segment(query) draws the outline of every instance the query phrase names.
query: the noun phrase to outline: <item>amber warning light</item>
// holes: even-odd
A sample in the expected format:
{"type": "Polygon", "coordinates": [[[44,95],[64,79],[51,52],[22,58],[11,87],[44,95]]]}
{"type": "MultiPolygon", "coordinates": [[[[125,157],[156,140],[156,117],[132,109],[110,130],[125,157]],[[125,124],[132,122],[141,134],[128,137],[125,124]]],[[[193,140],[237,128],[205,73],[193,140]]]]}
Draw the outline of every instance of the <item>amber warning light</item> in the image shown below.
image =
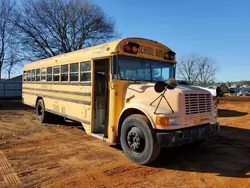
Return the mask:
{"type": "Polygon", "coordinates": [[[124,52],[135,54],[139,53],[138,52],[138,48],[140,47],[140,45],[135,43],[129,42],[124,46],[124,52]]]}

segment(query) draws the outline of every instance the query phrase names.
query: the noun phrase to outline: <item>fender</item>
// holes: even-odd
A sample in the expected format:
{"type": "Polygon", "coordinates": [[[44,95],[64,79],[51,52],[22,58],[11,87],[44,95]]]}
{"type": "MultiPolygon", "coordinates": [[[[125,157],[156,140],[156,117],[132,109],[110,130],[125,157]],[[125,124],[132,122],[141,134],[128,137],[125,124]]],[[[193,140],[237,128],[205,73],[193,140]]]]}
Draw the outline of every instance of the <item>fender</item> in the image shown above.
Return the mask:
{"type": "Polygon", "coordinates": [[[155,124],[152,118],[152,115],[150,115],[150,111],[153,112],[155,108],[156,107],[153,107],[151,106],[138,103],[131,103],[133,104],[129,104],[125,106],[120,114],[119,118],[119,122],[122,115],[127,109],[131,109],[131,108],[139,110],[145,114],[149,120],[152,126],[152,128],[155,128],[155,124]]]}

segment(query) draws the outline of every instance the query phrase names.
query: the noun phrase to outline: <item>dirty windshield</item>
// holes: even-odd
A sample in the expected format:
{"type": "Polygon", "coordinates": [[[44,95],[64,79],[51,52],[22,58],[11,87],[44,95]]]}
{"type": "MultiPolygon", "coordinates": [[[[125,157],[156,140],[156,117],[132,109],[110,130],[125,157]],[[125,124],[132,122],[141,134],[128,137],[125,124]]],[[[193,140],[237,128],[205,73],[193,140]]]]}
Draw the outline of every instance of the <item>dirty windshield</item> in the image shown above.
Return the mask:
{"type": "Polygon", "coordinates": [[[149,60],[137,58],[120,57],[119,60],[119,76],[121,80],[126,80],[147,81],[153,81],[151,82],[163,80],[162,81],[175,77],[174,76],[174,65],[169,63],[156,61],[154,60],[149,60]]]}

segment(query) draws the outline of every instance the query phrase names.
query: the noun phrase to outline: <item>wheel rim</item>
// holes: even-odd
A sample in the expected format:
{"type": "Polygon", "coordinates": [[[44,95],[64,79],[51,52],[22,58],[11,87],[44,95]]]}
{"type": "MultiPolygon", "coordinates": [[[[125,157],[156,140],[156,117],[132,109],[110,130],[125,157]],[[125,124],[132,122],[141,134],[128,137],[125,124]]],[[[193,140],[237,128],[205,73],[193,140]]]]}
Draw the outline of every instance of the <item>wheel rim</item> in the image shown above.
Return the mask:
{"type": "Polygon", "coordinates": [[[127,142],[128,146],[132,152],[133,151],[135,153],[139,154],[140,152],[141,154],[144,149],[145,145],[144,138],[143,134],[142,134],[140,129],[136,127],[133,127],[128,131],[127,136],[127,142]]]}
{"type": "Polygon", "coordinates": [[[37,112],[39,119],[41,118],[43,113],[43,109],[41,105],[39,103],[38,105],[37,112]]]}

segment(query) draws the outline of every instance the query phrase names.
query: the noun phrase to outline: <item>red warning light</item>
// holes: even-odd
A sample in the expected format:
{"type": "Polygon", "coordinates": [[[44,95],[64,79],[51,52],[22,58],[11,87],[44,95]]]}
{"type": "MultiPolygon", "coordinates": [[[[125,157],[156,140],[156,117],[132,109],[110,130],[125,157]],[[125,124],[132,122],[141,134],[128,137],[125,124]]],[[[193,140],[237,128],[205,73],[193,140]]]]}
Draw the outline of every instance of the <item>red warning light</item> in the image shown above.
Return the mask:
{"type": "Polygon", "coordinates": [[[169,60],[175,60],[175,52],[171,51],[168,52],[164,54],[164,59],[169,60]]]}
{"type": "Polygon", "coordinates": [[[128,44],[127,43],[124,47],[124,51],[130,53],[131,53],[131,46],[128,44]]]}
{"type": "Polygon", "coordinates": [[[136,54],[138,53],[138,48],[139,50],[140,45],[132,42],[128,42],[124,47],[124,52],[136,54]]]}

